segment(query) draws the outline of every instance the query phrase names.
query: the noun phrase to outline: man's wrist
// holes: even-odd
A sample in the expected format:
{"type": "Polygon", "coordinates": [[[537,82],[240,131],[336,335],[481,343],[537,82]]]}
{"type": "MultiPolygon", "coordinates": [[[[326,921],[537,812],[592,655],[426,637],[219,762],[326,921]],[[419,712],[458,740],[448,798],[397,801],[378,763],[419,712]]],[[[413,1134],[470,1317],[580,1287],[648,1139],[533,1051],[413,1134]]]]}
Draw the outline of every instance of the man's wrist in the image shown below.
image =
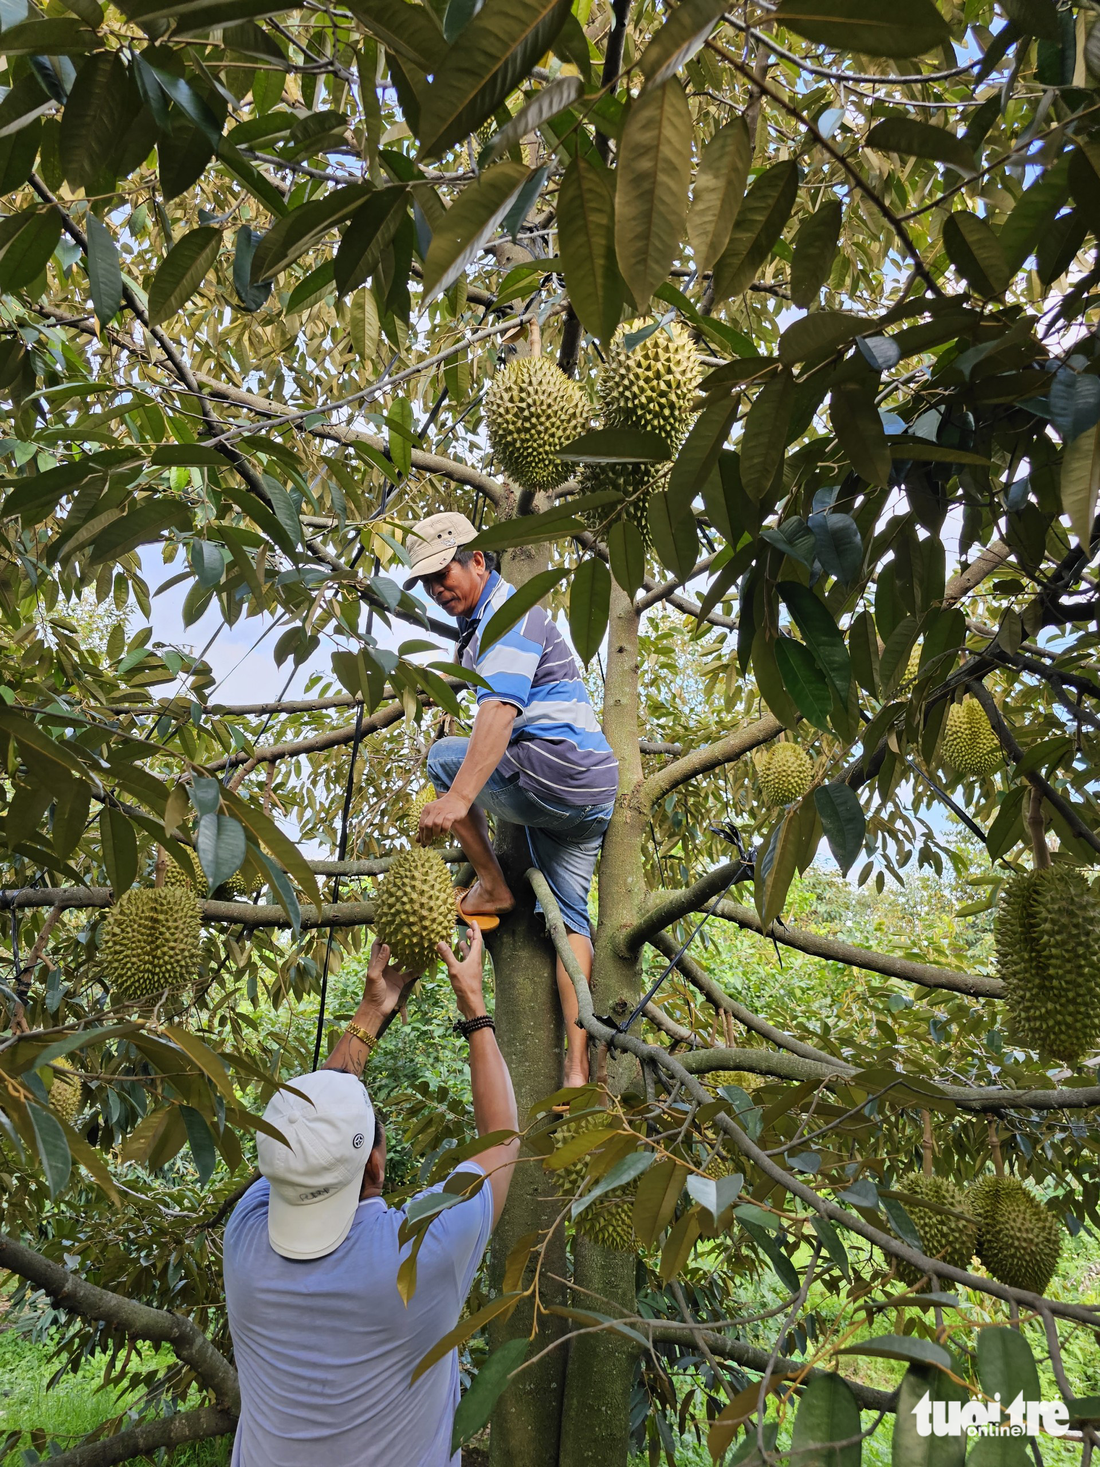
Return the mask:
{"type": "Polygon", "coordinates": [[[373,1037],[377,1038],[388,1016],[378,1006],[363,1001],[357,1009],[353,1017],[353,1022],[373,1037]]]}
{"type": "Polygon", "coordinates": [[[469,1004],[458,1003],[460,1015],[463,1020],[468,1020],[484,1016],[487,1012],[486,1006],[483,999],[479,999],[477,1002],[469,1004]]]}

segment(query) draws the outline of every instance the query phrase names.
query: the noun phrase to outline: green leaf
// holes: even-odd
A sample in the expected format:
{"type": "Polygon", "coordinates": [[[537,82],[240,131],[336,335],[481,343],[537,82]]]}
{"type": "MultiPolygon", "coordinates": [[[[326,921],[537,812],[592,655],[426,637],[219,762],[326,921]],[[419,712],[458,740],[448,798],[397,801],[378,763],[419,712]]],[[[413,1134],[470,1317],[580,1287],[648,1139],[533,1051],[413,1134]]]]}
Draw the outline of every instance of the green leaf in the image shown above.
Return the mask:
{"type": "Polygon", "coordinates": [[[33,206],[0,221],[0,292],[7,293],[19,290],[31,284],[46,266],[60,239],[62,223],[60,211],[51,205],[44,209],[33,206]]]}
{"type": "Polygon", "coordinates": [[[179,1109],[186,1129],[188,1141],[196,1167],[200,1185],[205,1185],[215,1169],[217,1162],[217,1152],[213,1136],[206,1120],[199,1111],[188,1105],[181,1105],[179,1109]]]}
{"type": "Polygon", "coordinates": [[[75,187],[93,187],[107,167],[117,145],[117,140],[127,121],[127,73],[119,51],[102,51],[88,57],[79,70],[62,115],[58,146],[61,166],[66,179],[75,187]]]}
{"type": "Polygon", "coordinates": [[[561,567],[541,572],[533,576],[515,591],[492,616],[479,636],[479,649],[482,653],[512,627],[535,605],[569,574],[569,567],[561,567]]]}
{"type": "Polygon", "coordinates": [[[557,455],[563,462],[587,464],[628,463],[658,463],[667,461],[671,455],[671,450],[666,440],[656,433],[637,429],[608,428],[590,431],[573,440],[557,451],[557,455]]]}
{"type": "Polygon", "coordinates": [[[687,230],[699,274],[709,271],[726,247],[744,196],[752,155],[752,146],[744,119],[739,116],[727,123],[713,136],[703,149],[687,221],[687,230]]]}
{"type": "Polygon", "coordinates": [[[832,855],[845,876],[861,851],[866,829],[866,819],[857,795],[849,785],[841,781],[816,788],[814,795],[815,804],[832,855]]]}
{"type": "Polygon", "coordinates": [[[451,1452],[456,1453],[486,1426],[500,1397],[508,1386],[510,1376],[523,1363],[529,1348],[529,1340],[523,1335],[507,1341],[496,1349],[481,1366],[469,1389],[462,1397],[455,1412],[451,1442],[451,1452]]]}
{"type": "Polygon", "coordinates": [[[648,1170],[657,1159],[658,1153],[652,1150],[644,1150],[631,1153],[617,1163],[584,1195],[574,1200],[571,1206],[571,1216],[575,1220],[598,1198],[624,1185],[628,1185],[648,1170]]]}
{"type": "Polygon", "coordinates": [[[931,0],[906,0],[902,7],[890,0],[782,0],[773,14],[776,23],[810,40],[844,52],[856,52],[871,56],[916,57],[950,42],[950,31],[946,22],[931,0]]]}
{"type": "Polygon", "coordinates": [[[966,1467],[1033,1467],[1034,1460],[1021,1440],[1008,1437],[989,1437],[978,1437],[973,1443],[966,1459],[966,1467]]]}
{"type": "Polygon", "coordinates": [[[118,254],[110,230],[97,216],[89,213],[85,222],[88,246],[87,264],[94,311],[99,322],[104,325],[111,321],[121,307],[123,296],[123,283],[118,254]]]}
{"type": "Polygon", "coordinates": [[[891,1467],[963,1467],[966,1451],[966,1437],[941,1437],[920,1434],[915,1409],[927,1393],[930,1403],[968,1400],[968,1393],[940,1370],[912,1364],[904,1375],[899,1390],[892,1444],[891,1467]]]}
{"type": "Polygon", "coordinates": [[[171,249],[154,276],[149,292],[149,317],[151,326],[161,324],[179,311],[201,285],[218,255],[222,238],[220,229],[208,225],[199,227],[185,234],[171,249]]]}
{"type": "Polygon", "coordinates": [[[769,491],[782,462],[787,442],[794,395],[794,380],[790,371],[784,368],[768,380],[759,391],[748,413],[741,442],[740,457],[741,482],[746,494],[758,504],[769,491]]]}
{"type": "Polygon", "coordinates": [[[658,558],[663,566],[682,581],[688,579],[698,559],[698,538],[694,514],[685,514],[673,506],[666,491],[657,491],[649,495],[648,520],[652,539],[658,558]]]}
{"type": "Polygon", "coordinates": [[[719,399],[709,404],[698,417],[677,455],[668,482],[670,513],[679,517],[690,514],[693,500],[700,493],[715,469],[737,414],[739,404],[735,397],[724,400],[719,399]]]}
{"type": "Polygon", "coordinates": [[[672,78],[661,86],[647,88],[630,110],[619,149],[616,195],[615,244],[618,266],[639,310],[645,308],[655,290],[666,280],[683,237],[687,211],[693,125],[691,111],[679,80],[672,78]]]}
{"type": "Polygon", "coordinates": [[[480,174],[476,181],[466,186],[447,212],[443,222],[436,228],[424,262],[424,298],[427,302],[442,293],[461,275],[495,233],[511,204],[530,176],[530,171],[522,164],[505,161],[480,174]]]}
{"type": "Polygon", "coordinates": [[[792,160],[785,160],[772,165],[757,177],[744,197],[727,245],[715,264],[713,280],[716,304],[744,292],[753,281],[758,268],[765,263],[781,236],[797,196],[799,173],[797,164],[792,160]]]}
{"type": "Polygon", "coordinates": [[[575,311],[585,329],[601,341],[609,340],[619,322],[626,290],[615,255],[615,197],[614,174],[600,163],[592,162],[579,153],[570,162],[562,181],[559,200],[559,246],[568,295],[575,311]]]}
{"type": "Polygon", "coordinates": [[[388,48],[426,73],[435,72],[443,49],[443,40],[438,24],[427,7],[407,3],[403,0],[349,0],[348,8],[366,29],[383,41],[388,48]]]}
{"type": "Polygon", "coordinates": [[[201,815],[198,821],[195,842],[195,850],[211,894],[239,869],[245,859],[247,844],[244,829],[237,820],[229,816],[210,813],[201,815]]]}
{"type": "Polygon", "coordinates": [[[743,1189],[744,1177],[740,1172],[715,1178],[690,1174],[686,1181],[687,1192],[698,1204],[711,1214],[714,1224],[718,1225],[722,1216],[732,1208],[743,1189]]]}
{"type": "Polygon", "coordinates": [[[334,266],[334,278],[338,294],[343,295],[361,286],[376,270],[386,249],[393,241],[401,224],[408,217],[409,191],[403,183],[376,190],[354,213],[336,254],[334,266]]]}
{"type": "Polygon", "coordinates": [[[308,898],[317,906],[321,906],[321,896],[315,876],[296,845],[282,832],[271,817],[247,803],[235,792],[222,786],[221,799],[231,813],[235,815],[257,843],[264,846],[293,875],[308,898]]]}
{"type": "Polygon", "coordinates": [[[312,200],[290,211],[277,221],[263,237],[254,254],[249,279],[255,285],[274,278],[303,254],[316,247],[325,236],[339,224],[353,217],[356,211],[379,192],[367,184],[352,184],[332,190],[322,198],[312,200]]]}
{"type": "Polygon", "coordinates": [[[28,73],[15,82],[0,103],[0,137],[7,137],[27,128],[45,112],[53,109],[56,104],[54,98],[46,94],[34,73],[28,73]]]}
{"type": "Polygon", "coordinates": [[[142,545],[159,540],[167,529],[189,529],[191,521],[186,504],[182,500],[164,496],[142,499],[136,507],[115,519],[96,535],[90,546],[89,561],[93,565],[120,558],[142,545]]]}
{"type": "Polygon", "coordinates": [[[888,483],[892,467],[891,453],[881,418],[875,403],[875,379],[869,378],[860,382],[845,382],[833,387],[830,396],[830,418],[839,443],[855,471],[871,485],[884,486],[888,483]]]}
{"type": "Polygon", "coordinates": [[[825,572],[849,586],[857,579],[863,563],[863,545],[857,524],[851,516],[835,511],[811,513],[807,526],[813,536],[816,556],[825,572]]]}
{"type": "Polygon", "coordinates": [[[778,582],[777,590],[808,646],[829,678],[841,707],[847,706],[851,672],[848,654],[843,637],[827,607],[806,587],[791,581],[778,582]]]}
{"type": "Polygon", "coordinates": [[[844,1347],[836,1351],[840,1355],[848,1355],[904,1361],[921,1366],[933,1366],[944,1371],[950,1371],[952,1367],[951,1357],[947,1350],[931,1341],[913,1336],[886,1334],[844,1347]]]}
{"type": "Polygon", "coordinates": [[[27,1102],[27,1110],[34,1132],[36,1144],[51,1198],[56,1198],[66,1187],[70,1178],[72,1163],[70,1149],[64,1132],[59,1122],[51,1112],[32,1102],[27,1102]]]}
{"type": "Polygon", "coordinates": [[[925,122],[901,116],[883,118],[875,125],[865,139],[866,146],[903,155],[917,156],[949,164],[965,176],[975,172],[975,159],[972,150],[961,138],[941,127],[925,122]]]}
{"type": "Polygon", "coordinates": [[[979,1330],[976,1343],[978,1377],[983,1392],[989,1397],[1000,1395],[1002,1405],[1006,1407],[1022,1392],[1025,1401],[1039,1401],[1043,1398],[1037,1366],[1026,1337],[1015,1329],[1005,1326],[988,1326],[979,1330]]]}
{"type": "Polygon", "coordinates": [[[631,518],[624,516],[610,526],[606,537],[612,576],[632,599],[641,588],[645,579],[645,544],[640,530],[631,518]]]}
{"type": "Polygon", "coordinates": [[[688,1175],[688,1168],[674,1158],[658,1161],[648,1169],[639,1182],[633,1209],[633,1226],[640,1241],[647,1247],[651,1246],[673,1219],[676,1206],[688,1175]]]}
{"type": "Polygon", "coordinates": [[[671,78],[702,46],[717,24],[726,6],[723,0],[681,0],[667,20],[655,33],[639,59],[638,63],[649,87],[658,87],[671,78]]]}
{"type": "Polygon", "coordinates": [[[1001,0],[1001,7],[1008,18],[1023,34],[1055,42],[1060,41],[1061,37],[1057,8],[1053,0],[1001,0]]]}
{"type": "Polygon", "coordinates": [[[112,806],[104,805],[101,809],[99,823],[100,838],[109,883],[116,899],[133,885],[137,875],[138,859],[137,844],[133,827],[122,811],[112,806]]]}
{"type": "Polygon", "coordinates": [[[775,658],[783,684],[801,715],[818,728],[828,729],[832,698],[830,685],[809,649],[802,643],[782,634],[775,641],[774,650],[775,658]]]}
{"type": "Polygon", "coordinates": [[[519,84],[552,43],[570,12],[570,0],[488,0],[440,60],[421,112],[418,131],[423,160],[434,160],[481,125],[519,84]]]}
{"type": "MultiPolygon", "coordinates": [[[[238,228],[235,239],[233,266],[233,285],[242,308],[250,313],[260,310],[269,298],[273,288],[270,282],[257,285],[252,284],[251,276],[256,250],[264,236],[247,225],[238,228]]],[[[331,279],[331,265],[328,273],[331,279]]]]}
{"type": "Polygon", "coordinates": [[[834,1225],[828,1220],[814,1213],[810,1219],[812,1228],[817,1235],[830,1259],[839,1269],[845,1279],[850,1279],[850,1264],[846,1250],[834,1225]]]}
{"type": "Polygon", "coordinates": [[[823,1373],[811,1378],[802,1394],[792,1430],[791,1456],[802,1467],[860,1467],[862,1442],[852,1439],[860,1436],[860,1408],[849,1386],[838,1375],[823,1373]],[[839,1442],[848,1443],[839,1447],[830,1444],[839,1442]]]}
{"type": "Polygon", "coordinates": [[[586,667],[598,651],[607,629],[610,605],[611,576],[602,559],[594,556],[584,561],[576,569],[570,589],[569,604],[569,627],[574,647],[586,667]]]}
{"type": "MultiPolygon", "coordinates": [[[[756,872],[754,884],[754,897],[763,930],[767,931],[773,921],[781,914],[788,891],[797,871],[797,859],[800,842],[798,810],[794,808],[785,813],[774,828],[756,872]]],[[[744,1225],[744,1217],[739,1213],[740,1219],[744,1225]]]]}
{"type": "Polygon", "coordinates": [[[1003,294],[1012,279],[1012,272],[1000,241],[986,220],[965,211],[956,211],[949,215],[943,227],[943,246],[951,262],[978,295],[988,298],[1003,294]]]}
{"type": "Polygon", "coordinates": [[[528,134],[537,130],[541,125],[573,104],[583,95],[584,85],[580,77],[570,74],[558,78],[534,94],[505,126],[491,138],[479,161],[483,167],[493,162],[514,145],[520,143],[528,134]]]}
{"type": "Polygon", "coordinates": [[[824,358],[848,343],[868,324],[866,319],[847,313],[827,311],[814,311],[795,321],[784,330],[780,338],[778,352],[780,361],[786,365],[792,365],[810,358],[824,358]]]}
{"type": "Polygon", "coordinates": [[[794,305],[804,309],[814,303],[830,275],[838,247],[843,214],[842,204],[836,200],[827,200],[819,206],[815,213],[806,217],[799,228],[794,241],[790,281],[791,298],[794,305]]]}
{"type": "Polygon", "coordinates": [[[1080,544],[1084,547],[1089,547],[1100,489],[1100,422],[1090,430],[1080,435],[1067,445],[1063,454],[1061,474],[1061,499],[1063,511],[1067,516],[1080,544]]]}
{"type": "Polygon", "coordinates": [[[80,55],[92,50],[98,43],[95,33],[75,19],[67,18],[32,19],[3,30],[3,51],[8,56],[25,55],[80,55]]]}

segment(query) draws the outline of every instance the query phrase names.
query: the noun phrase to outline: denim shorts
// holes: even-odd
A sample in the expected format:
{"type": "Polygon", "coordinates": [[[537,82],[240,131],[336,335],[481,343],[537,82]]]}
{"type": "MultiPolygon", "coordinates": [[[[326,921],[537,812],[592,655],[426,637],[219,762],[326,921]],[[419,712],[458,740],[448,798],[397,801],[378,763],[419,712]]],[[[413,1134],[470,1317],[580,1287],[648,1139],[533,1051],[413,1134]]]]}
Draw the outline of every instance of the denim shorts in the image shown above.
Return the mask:
{"type": "MultiPolygon", "coordinates": [[[[525,828],[533,865],[542,873],[556,898],[568,931],[590,935],[588,897],[597,858],[615,804],[575,806],[520,787],[518,774],[502,774],[499,769],[492,773],[474,803],[493,817],[525,828]]],[[[450,789],[466,755],[469,739],[449,736],[430,746],[427,759],[428,774],[436,789],[442,793],[450,789]]]]}

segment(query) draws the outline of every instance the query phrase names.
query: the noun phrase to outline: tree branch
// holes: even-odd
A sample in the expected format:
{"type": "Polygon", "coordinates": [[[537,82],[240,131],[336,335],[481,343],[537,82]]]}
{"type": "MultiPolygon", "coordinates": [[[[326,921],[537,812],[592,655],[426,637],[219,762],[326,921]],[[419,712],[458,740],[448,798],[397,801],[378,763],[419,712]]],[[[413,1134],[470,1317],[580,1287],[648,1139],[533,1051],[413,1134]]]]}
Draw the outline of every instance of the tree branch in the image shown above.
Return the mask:
{"type": "Polygon", "coordinates": [[[159,1450],[228,1434],[236,1430],[237,1416],[218,1407],[205,1407],[147,1421],[115,1435],[75,1447],[49,1459],[52,1467],[112,1467],[116,1464],[148,1456],[159,1450]]]}
{"type": "Polygon", "coordinates": [[[747,875],[752,873],[741,859],[718,865],[686,889],[668,891],[663,890],[650,893],[644,914],[638,922],[621,936],[617,945],[623,956],[632,956],[655,935],[690,913],[702,910],[730,884],[733,877],[740,871],[745,870],[747,875]]]}
{"type": "Polygon", "coordinates": [[[773,715],[767,714],[753,723],[747,725],[716,742],[685,755],[655,772],[643,781],[634,796],[643,809],[650,809],[672,790],[692,779],[739,758],[753,749],[777,737],[785,727],[773,715]]]}
{"type": "Polygon", "coordinates": [[[170,1345],[179,1359],[190,1367],[226,1411],[239,1412],[239,1388],[236,1370],[189,1317],[154,1308],[88,1282],[7,1235],[0,1233],[0,1265],[40,1287],[59,1308],[103,1323],[134,1338],[170,1345]]]}
{"type": "MultiPolygon", "coordinates": [[[[66,910],[105,909],[113,905],[114,895],[110,887],[70,887],[66,888],[28,888],[0,890],[0,911],[58,905],[66,910]]],[[[205,900],[198,902],[205,923],[226,923],[251,929],[266,928],[289,928],[293,925],[280,905],[205,900]]],[[[342,928],[371,925],[373,921],[373,902],[324,903],[319,911],[314,905],[303,905],[301,909],[301,928],[308,929],[330,925],[342,928]]]]}
{"type": "Polygon", "coordinates": [[[635,609],[639,614],[659,602],[670,598],[677,590],[696,576],[705,573],[716,558],[718,551],[699,560],[686,576],[673,578],[661,584],[654,584],[635,604],[635,609]]]}

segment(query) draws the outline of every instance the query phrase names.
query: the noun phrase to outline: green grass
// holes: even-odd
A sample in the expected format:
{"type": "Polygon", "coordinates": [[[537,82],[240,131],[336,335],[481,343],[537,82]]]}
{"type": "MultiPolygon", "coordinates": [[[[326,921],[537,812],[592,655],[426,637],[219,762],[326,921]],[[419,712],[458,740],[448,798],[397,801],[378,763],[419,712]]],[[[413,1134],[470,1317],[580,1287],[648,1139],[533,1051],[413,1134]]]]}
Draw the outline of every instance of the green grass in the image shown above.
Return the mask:
{"type": "MultiPolygon", "coordinates": [[[[76,1374],[67,1374],[52,1387],[48,1384],[58,1367],[48,1346],[33,1342],[11,1329],[0,1333],[0,1443],[11,1431],[35,1432],[40,1454],[46,1457],[50,1441],[63,1448],[77,1444],[85,1435],[122,1412],[133,1396],[118,1397],[113,1389],[102,1390],[104,1358],[83,1363],[76,1374]]],[[[226,1439],[180,1448],[169,1460],[172,1467],[225,1467],[230,1458],[230,1442],[226,1439]]],[[[0,1467],[24,1467],[24,1452],[31,1444],[29,1435],[0,1462],[0,1467]]]]}

